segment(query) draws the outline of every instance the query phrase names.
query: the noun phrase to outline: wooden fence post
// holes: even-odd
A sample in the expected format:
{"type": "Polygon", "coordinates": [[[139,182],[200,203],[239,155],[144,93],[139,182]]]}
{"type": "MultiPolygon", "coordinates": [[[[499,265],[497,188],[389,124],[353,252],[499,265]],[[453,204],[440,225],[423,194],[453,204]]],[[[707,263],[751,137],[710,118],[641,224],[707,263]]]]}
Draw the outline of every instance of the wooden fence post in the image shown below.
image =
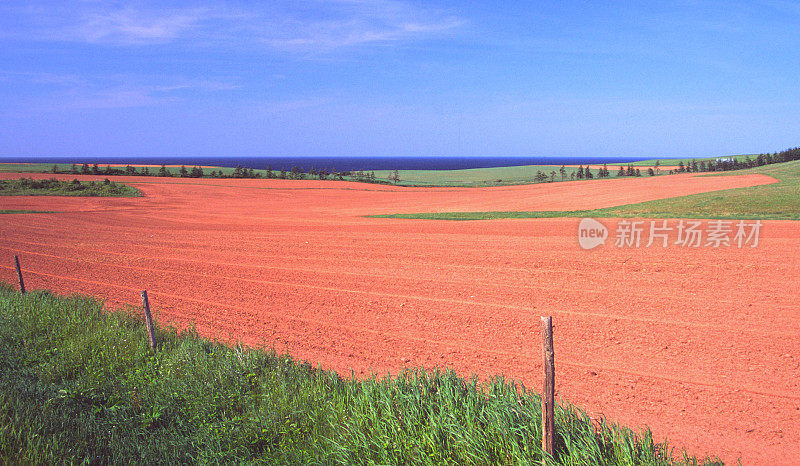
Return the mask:
{"type": "MultiPolygon", "coordinates": [[[[544,388],[541,396],[542,404],[542,450],[552,456],[554,455],[555,437],[554,407],[555,381],[554,356],[552,324],[552,316],[541,317],[543,341],[544,371],[545,375],[544,388]]],[[[546,464],[546,459],[543,457],[543,464],[546,464]]]]}
{"type": "Polygon", "coordinates": [[[149,342],[151,349],[155,350],[156,346],[155,334],[149,304],[148,298],[146,290],[143,290],[141,293],[145,318],[145,321],[148,334],[149,342]]]}
{"type": "Polygon", "coordinates": [[[25,290],[23,278],[20,266],[19,260],[17,255],[15,255],[14,258],[16,270],[18,277],[19,284],[21,293],[24,294],[25,290]]]}

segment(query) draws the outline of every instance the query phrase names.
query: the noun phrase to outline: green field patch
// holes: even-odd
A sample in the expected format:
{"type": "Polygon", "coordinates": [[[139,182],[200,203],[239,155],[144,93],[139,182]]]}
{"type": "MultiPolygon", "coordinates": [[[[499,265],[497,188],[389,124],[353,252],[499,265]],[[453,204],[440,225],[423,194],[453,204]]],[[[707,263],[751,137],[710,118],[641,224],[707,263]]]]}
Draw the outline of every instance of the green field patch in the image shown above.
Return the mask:
{"type": "Polygon", "coordinates": [[[46,213],[56,213],[56,211],[46,211],[34,210],[30,210],[4,209],[0,209],[0,214],[23,214],[46,213]]]}
{"type": "Polygon", "coordinates": [[[17,180],[0,180],[0,195],[11,196],[77,196],[100,197],[138,197],[142,195],[138,189],[123,184],[112,182],[107,179],[103,181],[86,181],[82,182],[77,180],[70,181],[53,179],[44,179],[38,180],[30,178],[21,178],[17,180]]]}
{"type": "Polygon", "coordinates": [[[800,161],[794,161],[704,176],[732,176],[748,174],[763,174],[776,178],[780,182],[760,186],[731,189],[631,204],[591,210],[559,211],[507,211],[423,213],[376,215],[371,217],[391,218],[446,220],[483,220],[517,218],[597,217],[628,218],[686,218],[731,219],[792,220],[800,220],[800,161]]]}

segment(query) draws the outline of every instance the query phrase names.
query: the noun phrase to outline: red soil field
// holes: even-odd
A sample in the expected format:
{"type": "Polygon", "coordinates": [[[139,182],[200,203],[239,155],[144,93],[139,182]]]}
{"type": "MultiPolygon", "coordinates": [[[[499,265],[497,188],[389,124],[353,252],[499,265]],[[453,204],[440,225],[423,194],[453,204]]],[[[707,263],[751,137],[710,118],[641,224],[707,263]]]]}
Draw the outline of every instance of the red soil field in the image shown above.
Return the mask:
{"type": "MultiPolygon", "coordinates": [[[[28,289],[47,288],[64,294],[79,292],[101,297],[110,306],[139,305],[139,290],[147,289],[157,318],[183,328],[193,322],[202,335],[277,349],[346,375],[395,372],[404,367],[449,367],[464,375],[503,375],[538,389],[542,382],[540,315],[554,316],[557,394],[596,415],[633,427],[651,426],[655,437],[699,455],[716,454],[729,463],[740,457],[745,464],[797,464],[800,457],[800,300],[799,221],[764,221],[758,247],[615,247],[612,242],[588,252],[577,245],[578,219],[530,219],[459,222],[367,218],[362,215],[401,212],[588,209],[776,181],[766,176],[699,177],[688,174],[654,178],[635,178],[488,188],[409,188],[328,181],[114,178],[141,189],[144,198],[0,197],[0,209],[58,210],[55,214],[0,214],[0,280],[14,284],[13,255],[19,253],[28,289]]],[[[612,231],[617,220],[601,219],[612,231]]],[[[1,178],[19,178],[20,174],[0,174],[1,178]]]]}

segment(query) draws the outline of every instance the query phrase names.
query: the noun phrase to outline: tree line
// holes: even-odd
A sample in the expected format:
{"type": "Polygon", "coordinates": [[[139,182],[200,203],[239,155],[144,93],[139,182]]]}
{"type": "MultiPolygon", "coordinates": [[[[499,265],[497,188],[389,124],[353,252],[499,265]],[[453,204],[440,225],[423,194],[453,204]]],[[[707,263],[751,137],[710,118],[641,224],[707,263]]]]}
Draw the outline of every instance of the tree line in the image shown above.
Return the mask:
{"type": "Polygon", "coordinates": [[[796,147],[777,152],[759,154],[753,158],[749,155],[743,160],[733,157],[724,157],[713,160],[703,161],[698,162],[695,160],[688,161],[685,165],[681,160],[677,169],[670,171],[680,173],[726,171],[752,168],[777,163],[782,163],[791,161],[800,160],[800,148],[796,147]]]}
{"type": "MultiPolygon", "coordinates": [[[[193,178],[229,178],[240,179],[245,178],[288,179],[292,180],[313,179],[325,180],[330,179],[344,180],[346,177],[354,181],[378,183],[387,183],[387,181],[377,179],[373,170],[369,172],[360,170],[356,171],[337,171],[333,169],[320,169],[312,168],[307,174],[300,166],[295,166],[290,170],[273,170],[270,164],[263,172],[238,165],[229,174],[221,169],[208,172],[199,166],[188,168],[184,165],[180,166],[175,173],[168,167],[163,164],[156,170],[148,166],[136,167],[128,165],[123,168],[108,165],[101,167],[96,163],[92,164],[85,163],[81,164],[72,164],[70,169],[61,171],[56,163],[52,167],[52,173],[57,174],[110,175],[131,176],[147,176],[193,178]]],[[[396,177],[396,183],[400,177],[396,177]]]]}

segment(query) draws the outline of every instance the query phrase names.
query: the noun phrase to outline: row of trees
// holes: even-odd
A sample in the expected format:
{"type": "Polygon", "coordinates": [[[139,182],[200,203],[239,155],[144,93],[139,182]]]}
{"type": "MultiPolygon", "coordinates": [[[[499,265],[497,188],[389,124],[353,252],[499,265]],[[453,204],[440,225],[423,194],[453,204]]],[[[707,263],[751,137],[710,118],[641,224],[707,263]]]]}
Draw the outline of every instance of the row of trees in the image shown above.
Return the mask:
{"type": "Polygon", "coordinates": [[[188,168],[183,164],[175,174],[164,164],[157,170],[152,171],[147,166],[138,168],[131,165],[121,168],[107,165],[102,169],[96,162],[92,165],[85,163],[81,165],[73,164],[69,170],[61,171],[56,163],[52,168],[52,174],[63,173],[93,175],[111,175],[144,176],[195,178],[209,177],[214,178],[251,178],[292,179],[296,180],[305,179],[337,179],[342,180],[347,176],[359,181],[372,182],[377,182],[374,171],[367,173],[363,171],[351,172],[338,172],[334,170],[324,169],[318,170],[313,168],[306,174],[300,167],[295,166],[289,171],[283,169],[275,172],[269,164],[264,173],[239,165],[235,167],[232,173],[221,170],[213,170],[207,174],[202,167],[196,166],[188,168]]]}
{"type": "Polygon", "coordinates": [[[748,155],[742,160],[735,157],[725,157],[712,160],[698,162],[695,160],[687,161],[685,165],[682,160],[678,164],[678,168],[673,172],[682,173],[726,171],[744,169],[757,167],[772,164],[800,160],[800,148],[797,147],[770,154],[766,153],[759,154],[753,158],[748,155]]]}

